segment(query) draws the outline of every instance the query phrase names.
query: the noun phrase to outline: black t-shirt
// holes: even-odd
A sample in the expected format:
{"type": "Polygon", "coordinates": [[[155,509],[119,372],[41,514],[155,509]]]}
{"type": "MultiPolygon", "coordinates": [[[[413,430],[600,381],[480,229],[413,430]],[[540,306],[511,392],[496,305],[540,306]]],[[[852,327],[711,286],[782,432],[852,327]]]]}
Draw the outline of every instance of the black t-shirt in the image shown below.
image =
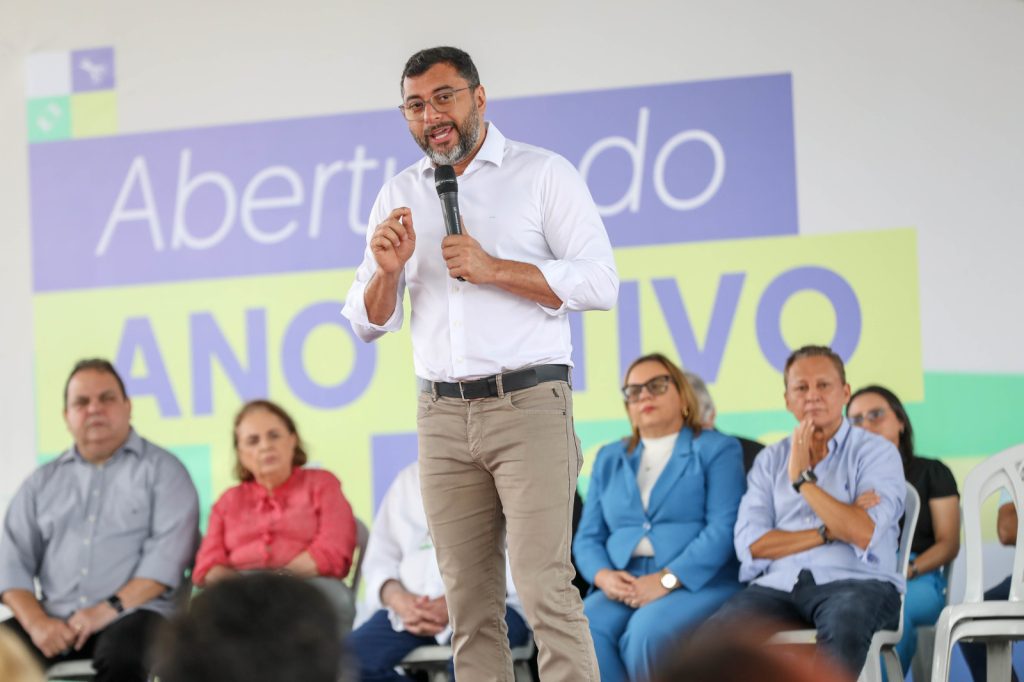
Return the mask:
{"type": "Polygon", "coordinates": [[[929,501],[932,499],[958,495],[958,491],[955,479],[949,468],[939,460],[914,455],[906,469],[907,481],[915,488],[921,499],[921,507],[916,530],[912,543],[912,551],[918,555],[936,543],[929,501]]]}

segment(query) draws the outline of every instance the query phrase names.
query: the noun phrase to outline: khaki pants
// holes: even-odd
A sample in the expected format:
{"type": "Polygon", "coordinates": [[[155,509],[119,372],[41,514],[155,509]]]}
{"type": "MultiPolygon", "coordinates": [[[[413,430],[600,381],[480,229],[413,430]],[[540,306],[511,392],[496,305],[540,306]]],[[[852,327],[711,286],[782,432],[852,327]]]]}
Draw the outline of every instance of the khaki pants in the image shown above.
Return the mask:
{"type": "Polygon", "coordinates": [[[512,682],[513,674],[504,618],[506,592],[504,562],[506,534],[513,579],[538,646],[541,678],[553,682],[600,680],[588,624],[577,589],[570,583],[575,574],[571,562],[571,523],[574,494],[582,457],[572,424],[572,394],[566,382],[547,382],[498,397],[467,401],[421,394],[417,405],[421,486],[426,514],[444,582],[454,634],[452,642],[457,679],[473,682],[491,681],[512,682]]]}

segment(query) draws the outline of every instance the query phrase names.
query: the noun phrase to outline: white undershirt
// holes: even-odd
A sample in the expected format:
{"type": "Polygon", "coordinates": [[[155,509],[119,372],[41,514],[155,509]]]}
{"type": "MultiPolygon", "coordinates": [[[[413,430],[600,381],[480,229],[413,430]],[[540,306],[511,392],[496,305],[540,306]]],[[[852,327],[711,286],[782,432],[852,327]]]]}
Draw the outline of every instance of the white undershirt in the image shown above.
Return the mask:
{"type": "MultiPolygon", "coordinates": [[[[666,436],[656,438],[642,439],[643,447],[637,471],[637,484],[640,492],[643,509],[647,510],[653,488],[664,469],[672,454],[678,433],[673,433],[666,436]]],[[[654,548],[646,534],[639,542],[633,552],[631,556],[654,556],[654,548]]]]}

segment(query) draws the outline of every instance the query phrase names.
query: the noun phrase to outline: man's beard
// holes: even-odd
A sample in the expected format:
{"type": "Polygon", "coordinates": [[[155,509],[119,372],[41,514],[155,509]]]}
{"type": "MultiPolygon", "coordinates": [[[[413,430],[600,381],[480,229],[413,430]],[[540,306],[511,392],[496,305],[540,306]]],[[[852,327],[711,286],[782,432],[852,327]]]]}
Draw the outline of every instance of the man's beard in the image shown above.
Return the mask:
{"type": "Polygon", "coordinates": [[[474,104],[473,108],[461,125],[455,122],[439,124],[425,129],[422,137],[418,137],[414,134],[414,138],[431,162],[438,166],[443,165],[453,165],[464,159],[475,147],[479,139],[481,131],[481,123],[478,108],[474,104]],[[458,140],[448,151],[440,151],[431,147],[429,141],[429,135],[432,130],[445,125],[452,125],[458,135],[458,140]]]}

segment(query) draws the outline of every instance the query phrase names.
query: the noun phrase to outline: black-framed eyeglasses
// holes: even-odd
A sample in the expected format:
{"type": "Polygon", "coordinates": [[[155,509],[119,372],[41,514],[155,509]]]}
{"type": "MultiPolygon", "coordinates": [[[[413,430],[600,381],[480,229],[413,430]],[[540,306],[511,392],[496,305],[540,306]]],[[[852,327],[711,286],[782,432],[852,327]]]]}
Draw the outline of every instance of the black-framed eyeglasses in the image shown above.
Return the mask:
{"type": "Polygon", "coordinates": [[[427,100],[417,99],[412,99],[398,106],[407,120],[412,121],[422,117],[428,101],[436,112],[445,113],[455,105],[457,100],[456,93],[466,90],[471,90],[475,86],[468,86],[463,88],[442,90],[435,93],[427,100]]]}
{"type": "Polygon", "coordinates": [[[627,402],[631,403],[639,401],[645,388],[651,396],[663,395],[667,390],[669,386],[674,383],[670,375],[659,375],[642,384],[626,384],[621,390],[623,396],[627,402]]]}
{"type": "Polygon", "coordinates": [[[873,424],[881,420],[889,410],[885,407],[879,407],[860,414],[852,415],[848,417],[851,424],[858,427],[862,426],[865,422],[873,424]]]}

